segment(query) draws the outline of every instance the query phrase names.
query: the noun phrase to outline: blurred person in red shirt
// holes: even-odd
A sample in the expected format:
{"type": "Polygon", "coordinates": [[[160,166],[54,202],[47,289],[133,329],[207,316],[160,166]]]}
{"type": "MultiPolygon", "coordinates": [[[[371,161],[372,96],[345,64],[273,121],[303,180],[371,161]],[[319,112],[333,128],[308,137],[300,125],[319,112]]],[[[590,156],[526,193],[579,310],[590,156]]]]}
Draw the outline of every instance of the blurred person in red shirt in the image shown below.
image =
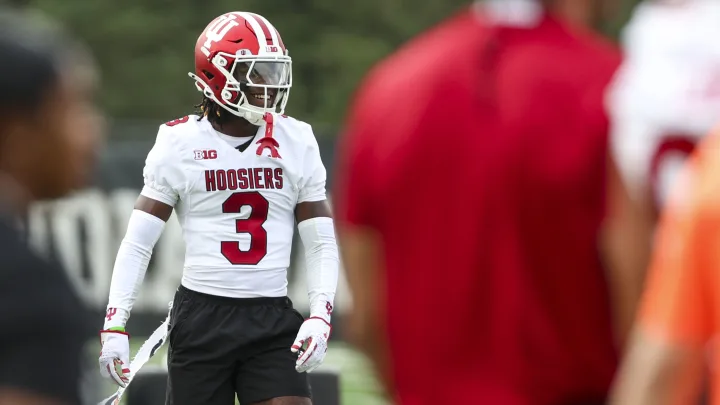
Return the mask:
{"type": "Polygon", "coordinates": [[[353,299],[353,312],[348,325],[350,337],[373,361],[388,392],[402,404],[535,404],[540,405],[603,404],[639,297],[647,255],[648,227],[626,193],[608,150],[608,123],[603,94],[621,60],[617,49],[591,30],[611,2],[587,0],[502,0],[481,2],[418,37],[375,68],[362,85],[350,113],[341,149],[340,176],[335,188],[342,250],[353,299]]]}

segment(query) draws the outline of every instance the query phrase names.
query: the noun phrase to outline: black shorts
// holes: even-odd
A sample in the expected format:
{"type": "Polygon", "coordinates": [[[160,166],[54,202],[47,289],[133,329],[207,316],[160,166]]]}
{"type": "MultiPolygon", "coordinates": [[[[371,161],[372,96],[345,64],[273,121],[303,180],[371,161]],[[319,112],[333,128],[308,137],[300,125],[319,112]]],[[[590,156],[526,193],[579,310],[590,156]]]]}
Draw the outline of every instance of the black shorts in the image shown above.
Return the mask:
{"type": "Polygon", "coordinates": [[[249,405],[277,397],[290,396],[311,397],[307,373],[298,373],[295,369],[296,355],[289,350],[303,321],[302,315],[294,309],[289,298],[257,298],[239,299],[213,296],[192,291],[180,285],[175,297],[170,318],[168,364],[169,373],[166,405],[234,405],[235,393],[242,405],[249,405]]]}

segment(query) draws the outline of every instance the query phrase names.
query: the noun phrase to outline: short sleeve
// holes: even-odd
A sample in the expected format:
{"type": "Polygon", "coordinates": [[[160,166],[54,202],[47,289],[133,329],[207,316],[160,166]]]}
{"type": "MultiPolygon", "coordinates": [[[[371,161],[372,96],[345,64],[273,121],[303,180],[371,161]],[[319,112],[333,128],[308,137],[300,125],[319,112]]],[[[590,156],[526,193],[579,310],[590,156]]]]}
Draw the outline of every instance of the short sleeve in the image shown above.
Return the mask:
{"type": "Polygon", "coordinates": [[[311,128],[307,126],[308,133],[305,134],[308,140],[308,144],[303,161],[303,178],[300,185],[298,203],[309,202],[322,201],[326,199],[326,182],[327,178],[326,169],[321,159],[319,146],[311,128]]]}
{"type": "Polygon", "coordinates": [[[701,346],[709,340],[714,332],[715,307],[713,297],[717,296],[716,287],[719,280],[715,274],[720,264],[720,253],[717,249],[720,243],[720,180],[717,176],[720,170],[716,157],[720,150],[720,134],[716,134],[713,139],[703,145],[692,161],[680,185],[674,193],[659,226],[658,244],[650,268],[647,285],[641,308],[639,322],[647,333],[660,339],[678,344],[701,346]]]}
{"type": "Polygon", "coordinates": [[[186,180],[182,169],[179,165],[180,160],[177,151],[176,141],[172,132],[166,126],[161,126],[154,145],[147,157],[145,166],[143,170],[144,184],[145,185],[141,192],[143,196],[162,202],[171,206],[175,206],[179,199],[180,195],[179,191],[186,180]]]}

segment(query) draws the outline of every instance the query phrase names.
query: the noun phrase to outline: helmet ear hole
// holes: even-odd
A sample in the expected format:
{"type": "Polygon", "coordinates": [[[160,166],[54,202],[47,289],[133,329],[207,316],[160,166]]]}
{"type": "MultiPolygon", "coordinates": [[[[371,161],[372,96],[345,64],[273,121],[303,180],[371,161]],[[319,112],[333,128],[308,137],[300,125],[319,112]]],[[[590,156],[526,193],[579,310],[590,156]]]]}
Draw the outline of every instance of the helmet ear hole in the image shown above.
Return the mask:
{"type": "Polygon", "coordinates": [[[212,80],[214,77],[214,75],[210,72],[206,70],[203,70],[202,72],[205,77],[209,80],[212,80]]]}

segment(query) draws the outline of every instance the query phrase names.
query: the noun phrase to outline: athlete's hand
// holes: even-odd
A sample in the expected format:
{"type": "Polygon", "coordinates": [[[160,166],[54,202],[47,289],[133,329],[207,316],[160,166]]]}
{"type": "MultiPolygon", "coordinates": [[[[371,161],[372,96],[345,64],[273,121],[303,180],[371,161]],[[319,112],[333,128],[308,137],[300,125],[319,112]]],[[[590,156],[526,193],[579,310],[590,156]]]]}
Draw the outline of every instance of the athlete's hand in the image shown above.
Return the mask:
{"type": "Polygon", "coordinates": [[[102,347],[99,359],[100,372],[103,377],[112,379],[118,386],[125,388],[129,380],[127,375],[130,371],[129,368],[129,356],[130,352],[129,343],[129,335],[123,331],[107,330],[100,331],[100,334],[102,347]]]}
{"type": "Polygon", "coordinates": [[[320,317],[310,317],[302,325],[296,338],[291,348],[292,353],[298,353],[298,359],[296,363],[296,370],[300,373],[313,371],[322,364],[328,348],[328,341],[331,331],[331,327],[329,323],[320,317]]]}

